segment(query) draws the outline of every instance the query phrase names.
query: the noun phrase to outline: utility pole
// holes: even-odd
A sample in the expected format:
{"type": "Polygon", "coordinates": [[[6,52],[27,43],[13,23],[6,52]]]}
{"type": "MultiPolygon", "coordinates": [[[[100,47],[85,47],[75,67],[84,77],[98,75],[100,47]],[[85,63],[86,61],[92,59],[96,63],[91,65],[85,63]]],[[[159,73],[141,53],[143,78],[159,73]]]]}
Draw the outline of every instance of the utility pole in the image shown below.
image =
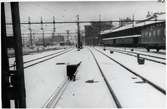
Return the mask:
{"type": "Polygon", "coordinates": [[[43,47],[45,47],[45,43],[44,34],[43,21],[42,16],[41,18],[41,27],[42,33],[43,43],[43,47]]]}
{"type": "Polygon", "coordinates": [[[98,42],[100,46],[101,42],[102,39],[100,34],[101,32],[101,13],[99,16],[99,37],[98,35],[99,42],[98,42]]]}
{"type": "Polygon", "coordinates": [[[135,22],[134,17],[134,13],[132,17],[133,21],[132,24],[133,22],[132,26],[134,27],[134,20],[135,22]]]}
{"type": "Polygon", "coordinates": [[[69,41],[69,32],[71,31],[67,30],[66,29],[67,35],[67,41],[69,41]]]}
{"type": "Polygon", "coordinates": [[[55,31],[56,31],[55,24],[55,16],[53,16],[53,27],[52,40],[52,45],[54,41],[55,31]]]}
{"type": "Polygon", "coordinates": [[[55,16],[53,16],[53,32],[55,33],[56,30],[55,25],[55,16]]]}
{"type": "Polygon", "coordinates": [[[32,47],[33,46],[32,41],[32,33],[31,24],[30,17],[28,17],[29,28],[30,36],[30,47],[32,47]]]}
{"type": "Polygon", "coordinates": [[[80,32],[79,19],[79,15],[77,15],[77,29],[78,37],[78,41],[77,45],[78,51],[80,50],[81,46],[80,42],[81,44],[80,39],[80,32]]]}
{"type": "Polygon", "coordinates": [[[53,16],[53,36],[52,37],[56,36],[55,35],[56,28],[55,27],[55,16],[53,16]]]}

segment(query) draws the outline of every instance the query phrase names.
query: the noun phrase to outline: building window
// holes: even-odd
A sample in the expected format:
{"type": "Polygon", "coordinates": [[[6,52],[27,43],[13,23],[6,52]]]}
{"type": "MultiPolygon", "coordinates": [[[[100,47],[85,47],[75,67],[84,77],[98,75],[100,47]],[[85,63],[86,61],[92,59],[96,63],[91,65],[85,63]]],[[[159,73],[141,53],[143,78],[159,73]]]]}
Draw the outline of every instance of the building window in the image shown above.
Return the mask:
{"type": "Polygon", "coordinates": [[[157,36],[160,36],[160,29],[158,29],[157,32],[157,36]]]}
{"type": "Polygon", "coordinates": [[[164,36],[166,36],[166,29],[164,27],[164,36]]]}
{"type": "Polygon", "coordinates": [[[153,36],[156,37],[156,31],[154,29],[153,34],[153,36]]]}
{"type": "Polygon", "coordinates": [[[151,37],[151,31],[149,31],[149,37],[151,37]]]}
{"type": "Polygon", "coordinates": [[[148,32],[146,31],[144,36],[147,37],[148,36],[148,32]]]}

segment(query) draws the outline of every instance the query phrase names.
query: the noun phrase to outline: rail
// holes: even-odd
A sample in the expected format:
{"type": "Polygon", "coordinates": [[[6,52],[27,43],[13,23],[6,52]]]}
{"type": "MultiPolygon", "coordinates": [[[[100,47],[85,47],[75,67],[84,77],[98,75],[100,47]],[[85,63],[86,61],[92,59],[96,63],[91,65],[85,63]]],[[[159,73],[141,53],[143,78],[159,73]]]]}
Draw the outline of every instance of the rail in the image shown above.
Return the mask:
{"type": "MultiPolygon", "coordinates": [[[[30,63],[30,62],[36,61],[45,58],[47,59],[42,60],[29,65],[24,67],[25,70],[27,68],[46,61],[55,58],[55,57],[62,55],[73,50],[73,49],[71,49],[66,51],[66,50],[61,51],[51,54],[45,56],[23,62],[23,64],[30,63]],[[49,57],[49,56],[52,56],[52,57],[49,57]],[[46,58],[46,57],[49,57],[49,58],[46,58]],[[60,53],[59,55],[58,53],[60,53]],[[53,56],[53,55],[55,55],[53,56]]],[[[17,66],[15,64],[10,66],[10,68],[17,66]]]]}
{"type": "MultiPolygon", "coordinates": [[[[62,86],[60,83],[60,85],[51,96],[46,102],[43,106],[42,108],[55,108],[62,95],[66,89],[68,85],[70,82],[68,79],[67,77],[63,82],[62,86]]],[[[78,68],[82,62],[79,62],[77,65],[78,68]]],[[[78,71],[77,69],[75,72],[75,75],[78,71]]]]}
{"type": "MultiPolygon", "coordinates": [[[[124,51],[125,52],[136,54],[139,54],[145,56],[151,57],[159,59],[165,60],[167,59],[162,57],[150,55],[148,54],[139,53],[132,51],[134,52],[130,51],[124,51]]],[[[114,50],[118,51],[122,51],[124,50],[118,50],[114,49],[114,50]]]]}
{"type": "MultiPolygon", "coordinates": [[[[113,50],[113,51],[124,54],[131,56],[138,57],[136,55],[132,54],[131,55],[129,51],[129,54],[128,51],[117,50],[113,50]]],[[[164,62],[159,61],[147,58],[145,57],[141,57],[143,58],[149,61],[150,61],[161,64],[166,65],[166,63],[164,62]]],[[[138,53],[135,54],[143,55],[144,54],[138,53]]],[[[147,56],[148,56],[148,55],[147,54],[147,56]]],[[[150,55],[150,57],[151,57],[151,56],[150,55]]],[[[152,57],[153,57],[153,56],[152,55],[152,57]]],[[[154,56],[154,58],[155,58],[155,57],[154,56]]],[[[160,57],[159,56],[159,58],[160,58],[160,57]]]]}
{"type": "Polygon", "coordinates": [[[152,86],[157,90],[161,92],[162,94],[166,95],[166,90],[157,85],[144,77],[133,71],[129,68],[117,61],[104,53],[99,50],[95,48],[95,50],[107,57],[111,60],[115,62],[127,70],[131,73],[137,76],[142,79],[142,80],[146,82],[152,86]]]}
{"type": "Polygon", "coordinates": [[[110,93],[114,100],[117,107],[118,108],[122,108],[122,106],[119,101],[111,86],[109,83],[102,70],[100,67],[100,66],[95,56],[91,50],[89,48],[89,50],[91,53],[99,69],[99,71],[100,71],[103,78],[110,92],[110,93]]]}
{"type": "Polygon", "coordinates": [[[57,104],[61,97],[63,93],[67,87],[69,83],[68,79],[65,79],[63,82],[63,84],[59,86],[51,96],[42,107],[43,108],[54,108],[57,104]]]}
{"type": "Polygon", "coordinates": [[[46,61],[54,58],[62,55],[71,51],[73,50],[71,48],[70,50],[63,52],[59,54],[57,54],[53,56],[48,58],[34,63],[30,65],[24,67],[25,70],[27,68],[35,65],[46,61]]]}

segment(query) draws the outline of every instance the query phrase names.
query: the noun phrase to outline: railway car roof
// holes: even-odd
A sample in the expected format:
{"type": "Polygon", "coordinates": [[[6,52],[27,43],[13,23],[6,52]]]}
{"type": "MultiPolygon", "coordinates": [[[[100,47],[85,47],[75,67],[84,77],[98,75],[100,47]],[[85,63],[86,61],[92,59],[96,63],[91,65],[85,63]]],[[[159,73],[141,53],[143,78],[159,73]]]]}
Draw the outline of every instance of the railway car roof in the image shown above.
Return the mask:
{"type": "Polygon", "coordinates": [[[117,39],[129,38],[136,37],[140,37],[142,35],[131,35],[129,36],[125,36],[115,37],[105,38],[102,40],[106,40],[117,39]]]}
{"type": "Polygon", "coordinates": [[[133,24],[135,25],[131,24],[127,25],[114,30],[113,29],[107,30],[101,32],[102,36],[104,34],[112,33],[110,32],[115,32],[128,29],[132,28],[141,27],[149,25],[158,23],[162,22],[166,22],[164,21],[148,21],[144,22],[135,24],[137,23],[133,24]]]}
{"type": "Polygon", "coordinates": [[[138,23],[130,24],[125,26],[119,27],[121,28],[106,30],[101,32],[100,34],[102,35],[110,33],[124,30],[132,28],[135,28],[147,26],[153,24],[164,22],[165,22],[165,16],[164,18],[165,14],[162,15],[159,15],[156,19],[158,20],[152,21],[154,20],[149,21],[149,20],[138,23]]]}

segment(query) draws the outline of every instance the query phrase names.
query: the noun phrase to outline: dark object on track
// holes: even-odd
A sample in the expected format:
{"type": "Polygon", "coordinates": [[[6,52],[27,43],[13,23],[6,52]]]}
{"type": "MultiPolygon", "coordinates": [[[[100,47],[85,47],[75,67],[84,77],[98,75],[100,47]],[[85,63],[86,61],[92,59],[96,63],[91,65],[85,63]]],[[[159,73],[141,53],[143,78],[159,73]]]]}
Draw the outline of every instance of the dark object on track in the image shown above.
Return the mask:
{"type": "Polygon", "coordinates": [[[131,49],[131,51],[134,51],[134,49],[131,49]]]}
{"type": "Polygon", "coordinates": [[[66,63],[56,63],[56,65],[64,65],[66,63]]]}
{"type": "Polygon", "coordinates": [[[68,80],[72,80],[75,81],[76,73],[77,69],[81,63],[80,61],[78,64],[71,65],[67,65],[67,74],[68,80]]]}
{"type": "Polygon", "coordinates": [[[139,56],[141,55],[137,54],[137,60],[138,64],[144,64],[145,63],[145,59],[139,56]]]}
{"type": "Polygon", "coordinates": [[[103,50],[105,51],[107,49],[104,48],[103,50]]]}
{"type": "Polygon", "coordinates": [[[111,50],[110,53],[111,54],[113,54],[115,52],[111,50]]]}
{"type": "Polygon", "coordinates": [[[84,82],[89,83],[96,83],[100,81],[98,81],[92,80],[88,80],[84,82]]]}

